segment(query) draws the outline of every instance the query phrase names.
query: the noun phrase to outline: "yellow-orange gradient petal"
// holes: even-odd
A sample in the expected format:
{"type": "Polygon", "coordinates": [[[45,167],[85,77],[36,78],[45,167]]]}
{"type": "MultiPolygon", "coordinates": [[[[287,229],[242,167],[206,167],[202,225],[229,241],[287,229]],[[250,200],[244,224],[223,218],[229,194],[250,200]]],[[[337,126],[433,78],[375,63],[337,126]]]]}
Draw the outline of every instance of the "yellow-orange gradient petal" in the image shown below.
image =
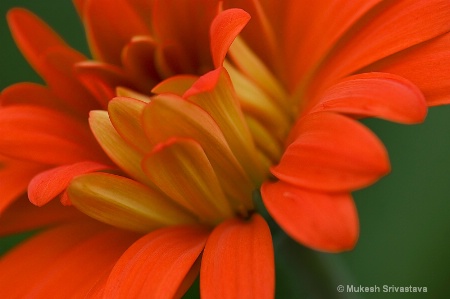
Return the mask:
{"type": "Polygon", "coordinates": [[[215,225],[224,219],[229,218],[234,216],[230,205],[226,198],[213,169],[203,149],[195,140],[189,139],[173,138],[164,143],[158,144],[151,153],[147,155],[143,161],[143,170],[147,175],[155,184],[159,188],[175,201],[193,214],[197,215],[200,222],[215,225]]]}
{"type": "Polygon", "coordinates": [[[188,223],[195,223],[196,219],[186,211],[159,192],[137,182],[133,180],[111,174],[101,173],[93,173],[79,176],[72,180],[67,190],[70,199],[75,207],[91,217],[100,221],[117,227],[139,232],[147,232],[160,227],[188,223]]]}

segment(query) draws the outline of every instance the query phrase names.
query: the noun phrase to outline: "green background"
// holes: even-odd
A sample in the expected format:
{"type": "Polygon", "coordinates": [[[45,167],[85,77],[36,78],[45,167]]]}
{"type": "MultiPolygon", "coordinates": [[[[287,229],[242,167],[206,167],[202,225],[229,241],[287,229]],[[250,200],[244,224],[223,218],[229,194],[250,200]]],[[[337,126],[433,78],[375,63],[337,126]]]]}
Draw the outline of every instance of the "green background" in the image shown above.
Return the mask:
{"type": "MultiPolygon", "coordinates": [[[[318,254],[319,259],[340,270],[331,285],[333,289],[339,284],[352,284],[356,286],[408,286],[427,287],[428,293],[392,293],[358,294],[363,298],[447,298],[450,291],[450,216],[450,107],[430,108],[427,120],[424,124],[409,126],[399,125],[377,120],[364,121],[384,142],[390,154],[392,169],[392,173],[371,187],[354,193],[360,217],[360,239],[354,251],[338,255],[318,254]]],[[[41,82],[39,78],[25,62],[12,40],[6,24],[5,16],[8,9],[14,6],[27,7],[43,18],[74,47],[87,54],[87,50],[82,27],[70,1],[28,0],[0,0],[0,89],[16,82],[25,81],[41,82]]],[[[15,243],[21,240],[25,236],[0,238],[0,252],[5,252],[15,243]]],[[[302,276],[291,270],[290,280],[301,285],[302,276]]],[[[291,263],[290,267],[303,267],[301,260],[299,264],[291,263]]],[[[342,293],[342,298],[351,297],[351,294],[342,293]]],[[[279,273],[278,280],[288,279],[279,273]]],[[[280,291],[280,297],[289,296],[280,291]]],[[[290,257],[279,254],[286,259],[290,257]]],[[[278,285],[284,285],[279,280],[278,285]]]]}

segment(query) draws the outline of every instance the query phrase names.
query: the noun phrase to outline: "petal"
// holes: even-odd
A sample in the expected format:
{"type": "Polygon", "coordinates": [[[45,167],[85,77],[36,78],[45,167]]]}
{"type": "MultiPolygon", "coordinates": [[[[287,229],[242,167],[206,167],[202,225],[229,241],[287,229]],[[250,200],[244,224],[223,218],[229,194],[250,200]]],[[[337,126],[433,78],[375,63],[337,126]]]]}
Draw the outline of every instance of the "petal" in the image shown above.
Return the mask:
{"type": "Polygon", "coordinates": [[[371,184],[390,171],[387,152],[383,145],[371,131],[356,121],[344,116],[326,112],[321,112],[302,117],[293,130],[294,141],[288,146],[279,164],[271,168],[271,172],[279,179],[297,186],[318,190],[336,192],[353,190],[367,186],[371,184]]]}
{"type": "Polygon", "coordinates": [[[261,166],[256,158],[256,150],[249,130],[247,126],[230,78],[226,70],[221,67],[199,78],[197,82],[184,94],[184,98],[198,105],[210,114],[217,123],[220,128],[232,151],[240,163],[256,184],[258,184],[262,181],[261,174],[261,166]]]}
{"type": "Polygon", "coordinates": [[[433,106],[447,104],[450,102],[449,92],[450,88],[450,81],[448,78],[448,71],[450,68],[450,33],[447,34],[398,53],[378,62],[364,69],[368,71],[379,71],[393,73],[408,79],[418,86],[425,95],[428,105],[433,106]]]}
{"type": "Polygon", "coordinates": [[[242,9],[235,8],[226,10],[217,15],[213,21],[210,28],[211,50],[215,68],[222,66],[222,65],[229,48],[236,37],[250,20],[250,15],[242,9]]]}
{"type": "Polygon", "coordinates": [[[152,17],[155,39],[159,42],[160,46],[157,64],[169,66],[169,69],[176,74],[201,74],[208,70],[212,69],[212,63],[209,40],[209,28],[212,21],[217,13],[218,1],[204,0],[155,0],[151,18],[152,17]]]}
{"type": "Polygon", "coordinates": [[[193,226],[176,227],[165,228],[152,232],[143,237],[136,242],[124,253],[114,267],[110,275],[105,288],[105,298],[176,298],[182,295],[193,280],[189,272],[194,270],[194,276],[198,270],[196,270],[194,264],[199,257],[204,247],[208,232],[199,227],[193,226]]]}
{"type": "Polygon", "coordinates": [[[313,69],[317,67],[343,36],[365,15],[382,1],[378,0],[353,1],[341,0],[332,1],[326,0],[317,0],[313,2],[301,1],[287,1],[285,10],[279,18],[283,20],[279,30],[281,38],[280,43],[280,47],[282,50],[283,64],[287,74],[283,79],[290,88],[299,84],[299,81],[313,69]]]}
{"type": "Polygon", "coordinates": [[[0,150],[3,154],[20,159],[42,163],[51,164],[60,164],[77,162],[80,160],[93,160],[102,159],[103,155],[99,153],[98,147],[96,146],[87,126],[75,119],[56,111],[31,105],[15,105],[0,108],[0,150]]]}
{"type": "Polygon", "coordinates": [[[28,195],[31,202],[38,206],[42,206],[48,203],[52,199],[65,190],[70,182],[75,176],[87,173],[111,168],[112,167],[98,163],[89,161],[84,161],[74,164],[61,166],[44,171],[33,177],[28,186],[28,195]]]}
{"type": "Polygon", "coordinates": [[[164,143],[159,144],[150,154],[145,157],[142,166],[144,171],[160,190],[166,193],[169,197],[188,210],[197,215],[200,221],[209,224],[216,224],[224,218],[228,218],[233,216],[233,212],[225,196],[213,169],[208,159],[201,146],[193,140],[189,139],[173,138],[164,143]]]}
{"type": "Polygon", "coordinates": [[[169,79],[164,80],[159,83],[152,89],[152,93],[158,94],[167,93],[171,93],[176,95],[181,96],[197,81],[198,77],[191,75],[177,75],[167,78],[169,79]]]}
{"type": "Polygon", "coordinates": [[[387,4],[378,11],[372,19],[369,14],[360,24],[356,24],[354,35],[350,34],[346,37],[346,41],[330,56],[330,59],[322,70],[323,75],[316,78],[320,81],[326,81],[325,77],[333,80],[344,75],[349,74],[376,61],[395,53],[436,37],[450,31],[450,3],[445,0],[432,0],[428,1],[395,1],[387,4]]]}
{"type": "Polygon", "coordinates": [[[2,106],[12,105],[17,104],[28,104],[42,106],[49,108],[55,108],[59,109],[63,107],[59,102],[59,98],[54,95],[47,87],[34,83],[25,82],[21,82],[10,86],[1,91],[1,102],[2,106]]]}
{"type": "Polygon", "coordinates": [[[0,218],[0,235],[6,235],[34,230],[56,225],[61,223],[83,218],[88,218],[73,207],[63,207],[58,201],[53,201],[42,207],[37,207],[30,203],[26,195],[24,195],[18,198],[3,211],[0,218]]]}
{"type": "Polygon", "coordinates": [[[25,192],[29,181],[40,171],[44,169],[42,165],[0,156],[0,195],[1,193],[0,202],[0,214],[22,194],[25,192]]]}
{"type": "Polygon", "coordinates": [[[76,177],[70,183],[67,190],[67,194],[75,207],[91,217],[105,223],[124,229],[141,232],[146,232],[164,226],[191,223],[195,223],[196,219],[188,213],[159,192],[137,182],[123,177],[105,173],[92,173],[76,177]]]}
{"type": "Polygon", "coordinates": [[[321,96],[320,102],[312,111],[331,111],[344,113],[362,117],[378,117],[389,120],[409,124],[421,122],[425,119],[427,112],[427,105],[424,97],[420,90],[410,82],[398,76],[384,73],[367,73],[348,77],[324,92],[321,96]]]}
{"type": "Polygon", "coordinates": [[[254,214],[249,220],[229,219],[214,229],[207,241],[203,255],[200,273],[200,288],[202,298],[273,298],[275,285],[274,270],[274,255],[271,235],[268,225],[260,215],[254,214]]]}
{"type": "Polygon", "coordinates": [[[125,70],[132,78],[132,82],[139,85],[140,90],[145,91],[151,90],[159,78],[154,60],[156,49],[156,43],[150,36],[137,36],[132,38],[130,42],[125,47],[122,53],[121,59],[125,70]]]}
{"type": "Polygon", "coordinates": [[[148,178],[143,172],[141,168],[141,163],[143,156],[140,152],[124,141],[122,137],[116,131],[109,118],[107,111],[91,111],[89,120],[92,132],[103,149],[113,162],[128,174],[139,181],[147,184],[152,185],[151,181],[148,178]]]}
{"type": "Polygon", "coordinates": [[[7,20],[12,34],[16,43],[28,61],[39,74],[42,67],[42,62],[40,55],[50,49],[56,47],[68,47],[66,43],[45,23],[32,13],[27,10],[20,8],[14,8],[9,11],[7,15],[7,20]]]}
{"type": "Polygon", "coordinates": [[[80,7],[83,21],[86,31],[90,48],[94,56],[98,60],[117,65],[120,65],[121,59],[121,53],[123,48],[131,39],[134,35],[144,35],[149,34],[149,30],[139,16],[138,12],[133,9],[132,5],[126,1],[120,0],[116,1],[114,5],[110,5],[109,0],[102,1],[96,0],[94,1],[90,0],[83,3],[80,7]],[[122,20],[126,20],[126,25],[125,27],[122,20]]]}
{"type": "Polygon", "coordinates": [[[196,105],[176,96],[164,94],[156,96],[144,110],[143,115],[143,125],[147,136],[153,145],[163,142],[172,137],[177,137],[190,138],[199,143],[205,152],[225,192],[235,203],[237,211],[241,209],[237,206],[244,204],[245,209],[252,209],[252,204],[250,198],[254,188],[248,177],[231,151],[220,129],[217,124],[207,112],[196,105]]]}
{"type": "Polygon", "coordinates": [[[109,229],[90,223],[75,223],[52,229],[39,235],[16,248],[2,259],[0,274],[2,285],[0,291],[3,295],[10,298],[25,297],[48,298],[54,297],[56,292],[62,296],[73,296],[79,298],[83,298],[111,268],[126,248],[135,240],[137,236],[128,232],[109,229]]]}
{"type": "Polygon", "coordinates": [[[350,194],[344,193],[322,193],[306,190],[280,181],[275,183],[264,183],[261,189],[263,201],[269,213],[286,232],[294,239],[300,243],[313,249],[330,252],[338,252],[352,249],[355,245],[358,239],[359,227],[356,207],[350,194]]]}
{"type": "Polygon", "coordinates": [[[139,100],[128,98],[115,98],[108,104],[108,112],[112,123],[116,130],[127,143],[134,146],[138,150],[143,153],[147,153],[151,151],[151,145],[145,133],[141,124],[141,119],[143,111],[146,105],[147,104],[139,100]]]}

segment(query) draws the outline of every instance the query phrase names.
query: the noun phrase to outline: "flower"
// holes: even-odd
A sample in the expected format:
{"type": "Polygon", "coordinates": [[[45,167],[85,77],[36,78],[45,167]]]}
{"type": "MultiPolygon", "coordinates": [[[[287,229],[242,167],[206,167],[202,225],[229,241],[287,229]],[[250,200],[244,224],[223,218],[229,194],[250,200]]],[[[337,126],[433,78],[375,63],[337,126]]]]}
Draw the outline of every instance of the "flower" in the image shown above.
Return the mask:
{"type": "MultiPolygon", "coordinates": [[[[370,185],[390,170],[387,154],[379,139],[356,120],[365,117],[378,117],[407,124],[420,122],[425,118],[427,106],[448,103],[447,78],[450,6],[446,1],[414,1],[347,3],[319,1],[312,5],[303,1],[158,1],[118,1],[113,8],[104,0],[78,0],[75,4],[84,24],[94,60],[90,61],[69,47],[36,17],[23,10],[14,10],[9,14],[10,25],[17,42],[25,55],[46,81],[47,87],[22,82],[1,93],[4,106],[0,111],[0,149],[5,165],[2,175],[12,175],[4,215],[24,215],[23,198],[11,204],[28,184],[29,200],[45,209],[51,208],[50,217],[33,216],[28,226],[59,223],[8,254],[0,263],[1,280],[27,286],[22,288],[8,287],[4,294],[49,294],[63,283],[66,292],[79,295],[136,296],[151,293],[156,297],[182,295],[200,271],[200,288],[203,297],[272,297],[274,290],[273,248],[269,227],[252,202],[252,193],[260,188],[264,204],[271,216],[294,240],[314,249],[336,252],[353,248],[358,236],[358,218],[350,192],[370,185]],[[73,205],[80,211],[61,215],[61,208],[49,202],[60,193],[63,204],[73,205]],[[431,64],[436,72],[424,77],[431,64]],[[50,269],[42,267],[55,260],[50,269]]],[[[10,225],[17,230],[24,227],[12,221],[10,225]]]]}

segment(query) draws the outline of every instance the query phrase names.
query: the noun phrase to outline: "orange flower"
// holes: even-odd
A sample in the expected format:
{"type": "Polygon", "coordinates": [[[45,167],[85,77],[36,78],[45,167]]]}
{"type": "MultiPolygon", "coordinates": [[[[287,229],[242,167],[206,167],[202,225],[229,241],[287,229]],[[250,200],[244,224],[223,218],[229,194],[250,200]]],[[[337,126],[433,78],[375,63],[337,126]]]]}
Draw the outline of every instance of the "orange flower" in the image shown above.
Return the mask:
{"type": "Polygon", "coordinates": [[[10,187],[2,186],[8,195],[0,207],[4,212],[0,221],[5,233],[48,224],[55,225],[14,250],[0,261],[0,276],[6,287],[1,293],[11,297],[27,294],[47,296],[64,287],[64,292],[78,296],[136,297],[150,294],[156,298],[182,295],[199,273],[202,297],[272,297],[274,290],[273,248],[270,230],[252,199],[252,194],[260,189],[265,207],[277,223],[295,240],[314,249],[336,252],[353,248],[358,236],[358,218],[350,192],[371,184],[389,171],[388,157],[382,143],[356,119],[364,117],[378,117],[407,124],[421,122],[425,117],[428,105],[446,104],[449,100],[447,68],[449,64],[450,4],[446,1],[344,2],[317,1],[313,4],[302,1],[130,1],[116,1],[114,7],[106,0],[77,0],[75,4],[83,21],[94,60],[90,61],[69,47],[43,23],[27,11],[15,9],[8,16],[14,37],[24,54],[46,82],[47,87],[23,82],[3,91],[0,115],[0,152],[5,165],[0,174],[11,181],[10,187]],[[42,208],[34,214],[20,199],[12,203],[27,187],[30,200],[42,208]],[[73,204],[81,213],[48,202],[59,194],[64,205],[73,204]],[[28,219],[24,225],[11,215],[28,219]]]}

